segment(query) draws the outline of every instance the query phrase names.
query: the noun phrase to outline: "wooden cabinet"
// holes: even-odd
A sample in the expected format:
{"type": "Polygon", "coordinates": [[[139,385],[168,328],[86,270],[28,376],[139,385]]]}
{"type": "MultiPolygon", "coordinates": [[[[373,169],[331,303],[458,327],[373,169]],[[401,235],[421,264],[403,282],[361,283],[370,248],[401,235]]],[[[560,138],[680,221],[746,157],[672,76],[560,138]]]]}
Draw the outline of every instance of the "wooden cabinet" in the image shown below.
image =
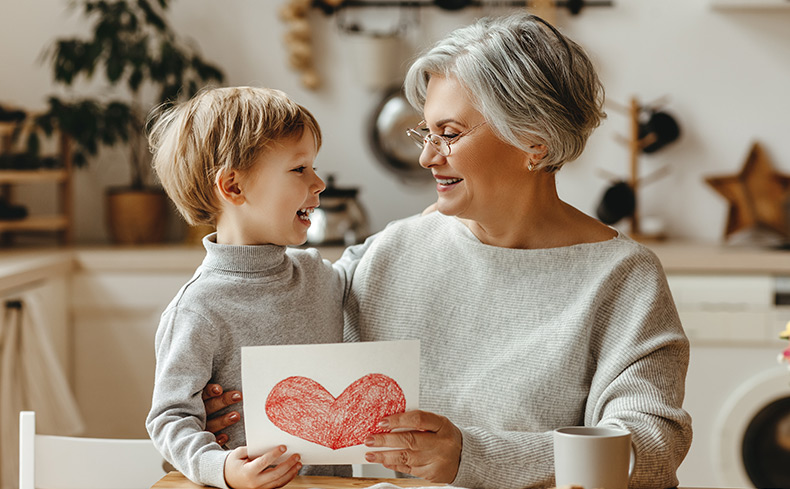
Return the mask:
{"type": "MultiPolygon", "coordinates": [[[[23,185],[25,189],[34,188],[36,192],[55,192],[54,203],[50,211],[39,214],[29,213],[23,217],[0,216],[0,243],[7,245],[12,243],[15,236],[20,233],[45,233],[54,234],[59,243],[66,244],[72,242],[73,224],[71,139],[63,133],[53,137],[55,148],[50,149],[52,158],[56,163],[55,168],[29,169],[15,169],[0,168],[0,205],[7,206],[16,205],[16,191],[23,185]]],[[[20,150],[14,143],[13,133],[18,130],[17,124],[4,122],[0,124],[0,155],[9,155],[18,154],[20,150]]]]}

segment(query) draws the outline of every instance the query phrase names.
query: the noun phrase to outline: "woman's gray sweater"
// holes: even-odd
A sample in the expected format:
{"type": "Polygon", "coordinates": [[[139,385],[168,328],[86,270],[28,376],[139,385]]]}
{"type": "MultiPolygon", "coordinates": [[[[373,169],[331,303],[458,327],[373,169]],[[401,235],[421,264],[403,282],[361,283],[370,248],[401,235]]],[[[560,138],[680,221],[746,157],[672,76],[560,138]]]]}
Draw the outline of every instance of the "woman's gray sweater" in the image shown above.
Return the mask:
{"type": "Polygon", "coordinates": [[[482,244],[458,219],[435,213],[394,223],[365,244],[349,249],[338,263],[354,274],[346,304],[347,339],[367,341],[414,339],[421,340],[421,408],[446,416],[463,431],[463,451],[455,486],[497,489],[549,486],[553,484],[552,429],[568,425],[612,425],[630,430],[639,455],[631,487],[667,488],[677,485],[676,471],[691,443],[691,419],[682,407],[689,348],[659,260],[647,248],[623,236],[602,242],[547,249],[508,249],[482,244]]]}

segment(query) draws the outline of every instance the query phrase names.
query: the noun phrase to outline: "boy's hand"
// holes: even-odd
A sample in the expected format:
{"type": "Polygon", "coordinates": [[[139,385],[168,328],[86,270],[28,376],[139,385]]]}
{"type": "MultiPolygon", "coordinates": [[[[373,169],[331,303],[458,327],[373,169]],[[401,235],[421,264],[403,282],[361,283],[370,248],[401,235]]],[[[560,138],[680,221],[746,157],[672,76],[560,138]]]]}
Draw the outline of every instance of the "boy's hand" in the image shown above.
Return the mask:
{"type": "Polygon", "coordinates": [[[280,446],[254,459],[249,459],[246,445],[233,450],[226,459],[224,467],[224,475],[227,485],[233,489],[271,489],[278,488],[288,483],[296,476],[302,465],[298,454],[291,455],[287,460],[275,466],[270,467],[286,450],[286,446],[280,446]]]}
{"type": "Polygon", "coordinates": [[[202,395],[207,416],[207,421],[206,430],[215,434],[217,443],[224,446],[229,440],[228,434],[218,432],[238,422],[241,418],[237,411],[232,411],[220,416],[213,416],[219,411],[242,400],[241,392],[237,391],[233,391],[223,392],[223,388],[218,384],[208,384],[204,389],[202,395]]]}

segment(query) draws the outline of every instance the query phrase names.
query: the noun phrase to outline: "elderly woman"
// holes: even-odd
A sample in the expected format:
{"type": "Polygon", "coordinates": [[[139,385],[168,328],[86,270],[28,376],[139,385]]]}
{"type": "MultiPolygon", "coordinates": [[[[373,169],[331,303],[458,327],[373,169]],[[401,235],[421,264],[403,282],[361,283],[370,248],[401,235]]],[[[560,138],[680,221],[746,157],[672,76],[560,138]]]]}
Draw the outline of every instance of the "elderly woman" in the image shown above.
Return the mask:
{"type": "Polygon", "coordinates": [[[348,249],[338,263],[354,275],[345,301],[348,341],[421,340],[421,409],[384,418],[383,427],[407,431],[369,435],[365,445],[393,449],[369,453],[366,460],[433,481],[467,487],[501,489],[551,485],[553,481],[552,429],[567,425],[614,426],[631,431],[638,458],[630,486],[663,488],[677,485],[676,470],[687,452],[691,438],[690,417],[681,407],[689,350],[660,262],[648,249],[562,201],[556,192],[555,173],[579,156],[602,116],[603,88],[588,57],[578,45],[539,18],[523,13],[502,18],[486,19],[453,32],[417,60],[406,75],[405,88],[409,101],[424,114],[425,121],[409,133],[423,149],[419,161],[436,179],[437,212],[396,222],[363,244],[348,249]]]}

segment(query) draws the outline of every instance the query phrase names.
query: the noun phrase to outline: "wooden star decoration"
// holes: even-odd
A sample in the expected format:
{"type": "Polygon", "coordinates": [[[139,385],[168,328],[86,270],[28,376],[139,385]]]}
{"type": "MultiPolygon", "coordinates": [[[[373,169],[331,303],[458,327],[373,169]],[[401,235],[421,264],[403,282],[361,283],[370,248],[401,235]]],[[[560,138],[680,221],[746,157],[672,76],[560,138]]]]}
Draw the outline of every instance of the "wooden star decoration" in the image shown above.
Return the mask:
{"type": "Polygon", "coordinates": [[[758,142],[754,143],[740,173],[736,175],[711,177],[706,178],[706,182],[730,202],[730,206],[725,233],[725,239],[737,231],[758,227],[767,228],[786,236],[790,234],[784,205],[790,189],[790,176],[781,174],[774,170],[768,157],[758,142]]]}

